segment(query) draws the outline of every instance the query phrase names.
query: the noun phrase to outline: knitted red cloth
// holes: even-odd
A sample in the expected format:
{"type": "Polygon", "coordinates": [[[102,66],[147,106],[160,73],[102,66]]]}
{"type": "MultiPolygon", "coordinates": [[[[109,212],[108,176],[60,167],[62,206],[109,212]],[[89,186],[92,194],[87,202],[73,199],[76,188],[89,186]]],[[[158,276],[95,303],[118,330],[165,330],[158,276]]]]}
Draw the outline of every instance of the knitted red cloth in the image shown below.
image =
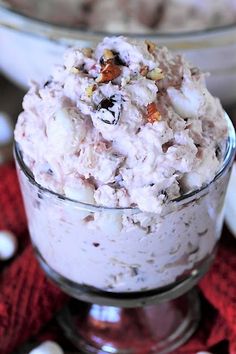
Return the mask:
{"type": "MultiPolygon", "coordinates": [[[[2,268],[0,280],[0,354],[6,354],[11,353],[17,348],[31,338],[52,338],[61,342],[61,331],[50,321],[64,303],[66,298],[58,289],[47,280],[36,261],[28,238],[26,221],[14,166],[13,163],[0,167],[0,230],[10,230],[16,234],[19,240],[19,247],[17,257],[6,264],[2,263],[2,268]]],[[[199,329],[187,344],[173,354],[193,354],[201,350],[206,350],[222,354],[236,354],[236,241],[224,230],[222,240],[216,260],[211,270],[199,284],[203,295],[202,306],[203,317],[199,329]]]]}
{"type": "Polygon", "coordinates": [[[30,337],[38,333],[42,326],[50,320],[58,309],[62,306],[65,296],[58,288],[51,284],[41,270],[36,260],[31,246],[30,245],[27,232],[27,225],[18,184],[13,163],[5,166],[0,166],[0,230],[9,230],[15,233],[19,240],[19,247],[18,254],[13,261],[6,265],[2,271],[0,281],[0,353],[5,354],[10,353],[30,337]]]}

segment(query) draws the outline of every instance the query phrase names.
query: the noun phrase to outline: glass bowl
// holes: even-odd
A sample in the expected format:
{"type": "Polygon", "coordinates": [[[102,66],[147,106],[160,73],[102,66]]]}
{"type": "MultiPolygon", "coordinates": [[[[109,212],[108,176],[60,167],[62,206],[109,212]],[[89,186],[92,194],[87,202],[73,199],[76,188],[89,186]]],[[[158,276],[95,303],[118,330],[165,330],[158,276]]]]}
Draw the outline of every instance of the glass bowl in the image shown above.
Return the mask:
{"type": "MultiPolygon", "coordinates": [[[[86,46],[84,47],[93,46],[105,36],[110,35],[116,35],[120,33],[98,32],[50,23],[37,18],[37,14],[33,18],[10,6],[7,1],[0,0],[0,41],[1,45],[0,62],[0,68],[3,73],[13,81],[25,89],[28,87],[28,82],[32,79],[37,81],[47,79],[47,73],[51,70],[52,64],[59,64],[66,47],[73,45],[86,46]]],[[[202,71],[211,73],[211,76],[207,78],[208,87],[212,93],[220,98],[223,104],[230,105],[236,101],[236,24],[217,28],[191,32],[143,34],[125,33],[126,36],[130,36],[139,39],[149,39],[161,45],[165,45],[174,51],[182,54],[195,65],[200,67],[202,71]]],[[[48,6],[49,2],[45,0],[40,0],[40,6],[48,6]]]]}
{"type": "Polygon", "coordinates": [[[216,249],[221,233],[223,221],[224,199],[235,152],[235,131],[228,117],[228,138],[224,160],[214,179],[206,186],[173,200],[166,206],[161,214],[147,213],[135,208],[109,208],[86,204],[70,199],[44,188],[36,182],[31,172],[24,163],[19,146],[15,144],[15,159],[26,211],[31,239],[39,261],[46,274],[64,291],[77,300],[86,302],[82,305],[74,300],[64,311],[60,318],[60,322],[69,338],[84,352],[95,353],[167,353],[186,341],[196,328],[200,317],[199,302],[196,292],[191,290],[207,271],[213,261],[216,249]]]}

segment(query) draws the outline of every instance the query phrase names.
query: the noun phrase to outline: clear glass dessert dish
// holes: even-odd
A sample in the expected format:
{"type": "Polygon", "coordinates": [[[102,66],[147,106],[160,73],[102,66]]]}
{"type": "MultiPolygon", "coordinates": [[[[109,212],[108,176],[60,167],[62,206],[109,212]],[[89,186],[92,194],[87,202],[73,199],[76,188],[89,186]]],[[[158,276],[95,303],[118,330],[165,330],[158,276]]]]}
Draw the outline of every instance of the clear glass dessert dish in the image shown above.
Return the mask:
{"type": "MultiPolygon", "coordinates": [[[[236,25],[232,24],[219,27],[188,31],[177,31],[170,33],[158,32],[150,33],[146,32],[132,33],[128,30],[112,31],[102,31],[79,28],[74,22],[70,24],[60,21],[60,16],[58,8],[55,15],[55,1],[42,0],[34,6],[31,1],[25,0],[23,7],[11,5],[11,1],[0,0],[0,41],[1,45],[0,62],[0,70],[8,77],[26,90],[31,79],[38,81],[47,78],[47,73],[54,64],[59,64],[66,47],[73,45],[77,46],[92,47],[107,35],[121,34],[142,40],[149,39],[156,42],[160,45],[165,45],[173,51],[181,53],[191,62],[203,71],[212,74],[207,79],[208,87],[213,94],[221,99],[223,104],[228,105],[234,104],[236,96],[236,25]],[[55,18],[50,22],[50,11],[55,18]],[[43,20],[43,14],[47,13],[47,19],[43,20]]],[[[78,10],[76,15],[81,16],[78,10]]],[[[67,5],[71,4],[72,0],[67,5]]]]}
{"type": "Polygon", "coordinates": [[[216,248],[220,237],[223,221],[224,198],[235,153],[235,131],[227,116],[228,126],[228,136],[224,159],[214,179],[206,186],[173,200],[165,206],[161,215],[143,212],[136,208],[108,208],[91,205],[67,198],[44,188],[36,182],[31,172],[24,163],[19,146],[15,144],[15,157],[18,174],[28,219],[28,224],[33,245],[40,263],[47,275],[64,291],[74,298],[60,317],[60,321],[68,336],[82,351],[92,353],[168,353],[188,339],[197,327],[200,316],[199,300],[196,291],[192,289],[209,268],[214,258],[216,248]]]}

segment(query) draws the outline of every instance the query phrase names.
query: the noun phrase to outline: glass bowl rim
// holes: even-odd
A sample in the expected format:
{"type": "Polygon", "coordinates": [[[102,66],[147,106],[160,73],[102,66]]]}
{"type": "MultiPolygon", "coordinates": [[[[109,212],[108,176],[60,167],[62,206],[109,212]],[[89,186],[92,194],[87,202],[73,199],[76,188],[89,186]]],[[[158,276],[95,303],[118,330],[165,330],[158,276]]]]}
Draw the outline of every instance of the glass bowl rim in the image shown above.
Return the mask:
{"type": "MultiPolygon", "coordinates": [[[[224,159],[220,167],[215,176],[208,184],[204,184],[202,187],[186,193],[168,202],[167,205],[175,203],[179,205],[183,205],[188,203],[192,201],[196,196],[201,197],[206,194],[213,183],[221,177],[233,161],[236,149],[236,139],[234,127],[227,113],[225,111],[225,118],[227,123],[228,129],[228,135],[226,143],[226,149],[224,159]]],[[[23,157],[18,143],[14,141],[13,147],[15,159],[19,166],[21,171],[22,171],[32,185],[38,188],[40,192],[56,197],[61,200],[65,202],[72,203],[76,206],[80,206],[80,209],[83,209],[93,211],[99,211],[103,210],[110,211],[122,211],[143,212],[139,208],[135,207],[108,207],[100,205],[86,203],[67,197],[42,186],[35,179],[32,173],[23,161],[23,157]]]]}
{"type": "MultiPolygon", "coordinates": [[[[111,32],[100,30],[96,31],[68,25],[64,24],[50,22],[49,20],[44,20],[36,17],[36,15],[29,15],[20,10],[21,9],[15,8],[9,3],[3,0],[0,0],[0,9],[2,8],[11,14],[19,16],[27,21],[31,21],[37,24],[45,26],[45,25],[49,26],[56,31],[56,30],[63,31],[68,31],[80,34],[91,36],[97,36],[101,37],[112,36],[123,36],[131,38],[135,38],[139,40],[146,39],[152,39],[154,40],[158,38],[160,39],[180,39],[183,37],[191,38],[192,37],[196,37],[207,34],[218,34],[230,30],[236,30],[236,23],[232,23],[224,25],[214,27],[210,27],[197,30],[180,31],[172,32],[163,32],[159,31],[147,33],[143,33],[115,32],[111,32]]],[[[35,30],[30,30],[31,33],[34,34],[35,30]]]]}

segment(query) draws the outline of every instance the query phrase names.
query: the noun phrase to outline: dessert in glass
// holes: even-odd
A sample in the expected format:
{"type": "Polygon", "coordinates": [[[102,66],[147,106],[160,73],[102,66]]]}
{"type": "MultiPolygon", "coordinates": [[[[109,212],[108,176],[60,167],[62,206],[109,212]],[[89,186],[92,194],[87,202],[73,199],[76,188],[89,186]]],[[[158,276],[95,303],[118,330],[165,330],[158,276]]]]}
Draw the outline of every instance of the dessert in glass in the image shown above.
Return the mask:
{"type": "Polygon", "coordinates": [[[202,0],[149,0],[148,2],[144,0],[102,0],[98,1],[94,0],[69,0],[66,2],[62,0],[39,1],[35,0],[1,0],[4,5],[29,17],[34,18],[54,24],[83,29],[89,29],[95,31],[105,31],[109,33],[156,33],[157,31],[161,33],[173,33],[177,31],[195,31],[236,24],[236,5],[235,0],[202,0]]]}
{"type": "Polygon", "coordinates": [[[70,295],[75,298],[59,318],[68,336],[82,351],[105,353],[167,353],[186,341],[197,327],[200,314],[198,297],[195,290],[191,290],[212,264],[222,227],[224,198],[235,150],[235,139],[234,130],[219,101],[210,94],[206,88],[203,74],[180,56],[171,54],[167,49],[158,47],[152,42],[138,42],[121,37],[110,37],[103,40],[96,48],[70,49],[65,54],[63,66],[57,66],[46,83],[33,83],[23,102],[24,110],[19,117],[15,131],[15,159],[25,205],[32,242],[41,265],[48,276],[70,295]]]}

